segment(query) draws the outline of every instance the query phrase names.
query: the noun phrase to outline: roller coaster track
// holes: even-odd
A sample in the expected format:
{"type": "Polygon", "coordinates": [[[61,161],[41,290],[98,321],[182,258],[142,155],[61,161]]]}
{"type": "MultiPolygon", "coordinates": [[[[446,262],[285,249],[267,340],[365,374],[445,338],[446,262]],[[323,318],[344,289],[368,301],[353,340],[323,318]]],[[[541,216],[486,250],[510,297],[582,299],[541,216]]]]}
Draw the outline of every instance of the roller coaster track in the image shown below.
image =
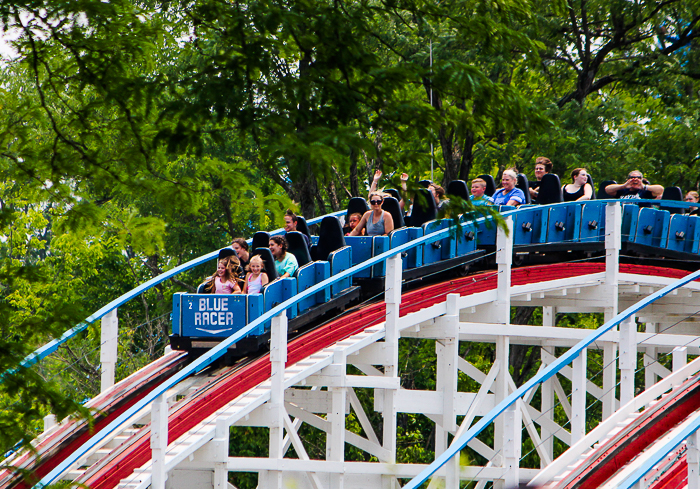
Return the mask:
{"type": "MultiPolygon", "coordinates": [[[[384,440],[363,424],[365,437],[346,432],[344,441],[360,447],[380,462],[360,463],[341,462],[330,468],[328,481],[315,475],[334,462],[305,459],[294,423],[305,422],[331,433],[331,414],[324,420],[303,407],[313,396],[295,401],[290,390],[283,395],[287,415],[282,417],[288,436],[285,447],[293,444],[301,460],[280,459],[275,466],[256,459],[242,459],[236,463],[226,453],[221,457],[222,430],[246,419],[253,426],[271,424],[268,416],[261,409],[265,404],[274,405],[275,380],[273,374],[276,353],[252,359],[247,364],[217,369],[210,368],[189,377],[163,396],[172,400],[167,417],[167,449],[161,470],[172,475],[174,470],[215,473],[213,485],[218,488],[229,470],[307,473],[308,487],[334,486],[334,474],[367,474],[386,477],[386,472],[396,471],[397,478],[408,479],[418,475],[426,467],[420,464],[400,464],[398,471],[384,440]]],[[[574,444],[567,460],[564,456],[557,470],[520,469],[520,482],[538,481],[553,487],[616,487],[614,477],[625,478],[625,470],[632,470],[640,452],[689,420],[700,405],[700,388],[695,375],[700,369],[696,361],[667,376],[666,383],[610,418],[614,425],[602,425],[574,444]],[[584,448],[596,442],[594,451],[584,448]],[[641,414],[634,411],[647,407],[641,414]]],[[[343,387],[372,389],[399,388],[398,403],[402,403],[400,386],[388,387],[390,383],[366,358],[382,354],[391,306],[382,302],[362,306],[289,342],[282,383],[286,390],[296,385],[337,386],[331,377],[343,378],[343,387]],[[343,373],[332,374],[334,367],[342,356],[349,363],[354,354],[360,359],[355,364],[365,376],[348,376],[343,373]]],[[[483,323],[494,332],[472,328],[474,336],[482,339],[497,334],[498,321],[493,320],[499,306],[500,271],[486,272],[434,284],[401,294],[398,316],[402,336],[444,338],[450,316],[471,308],[473,315],[491,309],[483,323]]],[[[155,412],[145,408],[61,473],[60,478],[93,488],[144,488],[154,484],[155,460],[150,424],[155,412]]],[[[539,298],[559,305],[573,295],[572,300],[583,311],[603,300],[600,290],[605,285],[606,263],[555,264],[515,268],[509,273],[509,304],[526,304],[539,298]]],[[[95,398],[91,405],[105,413],[97,420],[95,431],[109,424],[147,394],[157,382],[170,376],[184,365],[186,356],[174,351],[95,398]]],[[[41,456],[36,475],[42,477],[55,468],[91,435],[77,420],[58,425],[37,440],[35,446],[41,456]]],[[[677,269],[627,264],[618,265],[620,296],[632,302],[647,293],[680,279],[688,274],[677,269]]],[[[648,487],[685,487],[688,474],[685,453],[682,446],[670,455],[661,469],[648,476],[648,487]]],[[[483,389],[469,398],[467,416],[483,416],[495,402],[487,400],[496,394],[495,379],[504,375],[497,370],[486,375],[474,372],[469,365],[459,364],[462,372],[481,379],[483,389]]],[[[504,480],[503,469],[487,465],[473,470],[462,467],[461,479],[504,480]]],[[[0,473],[0,487],[30,487],[8,471],[0,473]]],[[[524,326],[510,325],[513,337],[535,342],[535,334],[524,326]]],[[[559,332],[560,344],[571,344],[587,334],[584,331],[559,332]]],[[[678,336],[648,335],[649,343],[662,348],[678,336]]],[[[481,454],[499,455],[475,439],[467,445],[481,454]]],[[[17,465],[32,467],[32,457],[26,453],[8,462],[17,465]]],[[[534,414],[543,414],[522,407],[523,420],[533,426],[534,414]]],[[[348,395],[350,405],[357,411],[357,398],[350,392],[348,395]]],[[[442,417],[429,410],[426,415],[439,423],[442,417]]],[[[461,434],[457,426],[444,429],[457,437],[461,434]]],[[[688,302],[700,285],[689,286],[688,302]]],[[[540,339],[551,331],[541,326],[540,339]]],[[[695,348],[700,342],[683,343],[695,348]]],[[[442,398],[443,409],[450,403],[442,398]]]]}

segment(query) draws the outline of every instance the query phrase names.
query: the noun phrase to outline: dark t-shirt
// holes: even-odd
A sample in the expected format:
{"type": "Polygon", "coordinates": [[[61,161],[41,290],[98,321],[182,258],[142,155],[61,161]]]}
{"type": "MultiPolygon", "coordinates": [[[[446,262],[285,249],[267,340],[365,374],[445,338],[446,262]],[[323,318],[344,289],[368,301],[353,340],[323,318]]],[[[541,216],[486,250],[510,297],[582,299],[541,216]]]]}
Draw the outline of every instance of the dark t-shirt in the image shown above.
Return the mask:
{"type": "MultiPolygon", "coordinates": [[[[536,190],[540,187],[541,183],[541,181],[540,181],[534,180],[536,181],[529,181],[527,186],[531,189],[536,190]]],[[[533,204],[537,204],[537,197],[531,197],[531,201],[533,204]]]]}
{"type": "Polygon", "coordinates": [[[622,188],[616,192],[616,198],[621,199],[654,199],[653,193],[651,191],[640,189],[634,189],[622,188]]]}

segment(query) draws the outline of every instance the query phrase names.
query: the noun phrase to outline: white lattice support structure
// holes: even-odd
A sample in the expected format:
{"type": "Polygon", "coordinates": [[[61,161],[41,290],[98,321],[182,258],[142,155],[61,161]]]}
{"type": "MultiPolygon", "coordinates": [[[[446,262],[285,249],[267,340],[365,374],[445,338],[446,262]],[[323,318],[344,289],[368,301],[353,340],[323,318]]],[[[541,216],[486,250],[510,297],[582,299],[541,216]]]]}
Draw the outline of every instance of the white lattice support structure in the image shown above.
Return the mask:
{"type": "Polygon", "coordinates": [[[101,373],[101,392],[105,391],[113,386],[115,381],[115,368],[118,356],[118,322],[117,309],[115,308],[101,318],[101,344],[100,351],[101,373]]]}
{"type": "Polygon", "coordinates": [[[572,387],[572,396],[571,403],[572,407],[571,426],[571,440],[572,444],[577,442],[584,437],[586,426],[586,403],[587,381],[586,372],[587,374],[587,349],[584,349],[573,362],[572,387]]]}
{"type": "Polygon", "coordinates": [[[620,324],[620,338],[619,345],[620,353],[619,357],[620,369],[620,404],[626,404],[634,398],[635,384],[635,373],[637,362],[637,326],[634,314],[620,324]]]}
{"type": "MultiPolygon", "coordinates": [[[[619,257],[621,246],[621,230],[622,218],[621,207],[619,203],[615,202],[606,206],[605,246],[606,260],[605,283],[605,295],[604,320],[609,321],[618,314],[619,280],[619,257]]],[[[604,396],[602,402],[603,419],[609,418],[616,409],[618,403],[615,395],[617,380],[617,345],[608,342],[604,347],[603,355],[604,367],[602,376],[604,396]]]]}
{"type": "MultiPolygon", "coordinates": [[[[497,298],[494,304],[496,311],[496,322],[508,326],[510,322],[511,290],[511,277],[513,246],[513,217],[507,217],[505,222],[508,232],[502,228],[498,228],[496,247],[497,247],[496,260],[498,269],[497,288],[497,298]]],[[[507,397],[509,393],[508,382],[510,376],[508,367],[510,346],[508,335],[500,335],[496,341],[496,361],[499,365],[499,371],[495,381],[495,405],[507,397]]],[[[506,431],[506,417],[505,413],[496,419],[494,435],[494,449],[496,453],[495,466],[505,467],[504,448],[509,435],[506,431]]],[[[496,489],[503,489],[505,481],[501,480],[495,482],[496,489]]]]}
{"type": "Polygon", "coordinates": [[[672,352],[672,370],[675,371],[679,370],[687,364],[687,348],[679,346],[674,348],[672,352]]]}
{"type": "Polygon", "coordinates": [[[165,484],[167,479],[167,475],[165,467],[165,455],[168,443],[168,406],[164,395],[160,395],[152,404],[151,411],[151,434],[150,445],[152,453],[153,468],[152,471],[152,489],[165,489],[165,484]]]}
{"type": "MultiPolygon", "coordinates": [[[[385,335],[384,339],[388,361],[384,362],[384,376],[398,381],[398,365],[400,326],[400,309],[402,294],[401,284],[402,280],[402,256],[398,254],[387,260],[385,287],[386,319],[385,326],[385,335]]],[[[397,389],[384,389],[383,396],[384,401],[383,412],[383,447],[389,454],[388,462],[396,463],[396,428],[397,412],[395,400],[397,389]]],[[[397,482],[395,476],[383,476],[383,489],[393,489],[397,482]]]]}
{"type": "Polygon", "coordinates": [[[520,400],[506,409],[502,416],[504,421],[503,466],[505,470],[503,481],[499,481],[495,486],[500,486],[506,489],[514,488],[520,486],[520,462],[522,442],[522,421],[520,400]]]}
{"type": "MultiPolygon", "coordinates": [[[[153,461],[139,468],[132,484],[122,483],[120,488],[145,489],[150,485],[170,489],[191,489],[185,481],[197,480],[198,488],[228,489],[228,471],[258,472],[260,488],[280,488],[294,485],[302,489],[358,489],[371,488],[397,489],[399,480],[414,477],[425,467],[420,464],[397,463],[397,413],[421,414],[435,424],[436,454],[440,452],[516,388],[508,370],[511,345],[539,346],[542,365],[552,364],[562,352],[590,334],[590,329],[556,328],[556,314],[579,313],[604,313],[607,319],[643,295],[673,281],[669,278],[619,273],[619,225],[607,225],[605,270],[595,267],[596,273],[511,285],[512,240],[499,230],[497,249],[498,277],[493,288],[447,295],[444,300],[400,317],[402,260],[398,254],[387,261],[385,287],[386,317],[370,326],[287,366],[287,316],[273,318],[270,347],[271,377],[230,402],[165,447],[163,441],[153,442],[153,461]],[[398,345],[409,338],[435,342],[436,364],[435,391],[400,388],[398,345]],[[228,453],[230,426],[270,428],[269,457],[247,458],[228,453]],[[493,365],[473,364],[459,356],[459,342],[488,343],[496,349],[493,365]],[[510,324],[510,306],[542,306],[542,326],[510,324]],[[302,423],[322,433],[327,444],[320,454],[304,446],[302,423]],[[345,446],[353,446],[379,462],[352,462],[344,460],[345,446]],[[458,390],[460,372],[479,384],[472,392],[458,390]],[[362,431],[346,428],[346,416],[352,411],[362,431]],[[371,425],[372,414],[382,416],[383,433],[371,425]],[[285,456],[292,445],[299,458],[285,456]],[[374,401],[371,409],[359,402],[374,401]],[[361,373],[348,374],[349,366],[361,373]],[[458,416],[465,416],[457,427],[458,416]]],[[[615,384],[618,371],[616,357],[620,350],[622,405],[633,396],[638,345],[647,352],[669,353],[678,345],[687,345],[684,353],[674,352],[674,373],[651,360],[644,362],[656,377],[668,376],[668,383],[681,382],[692,369],[680,356],[700,354],[700,338],[694,337],[691,320],[667,332],[662,325],[668,314],[690,314],[697,310],[698,283],[692,283],[688,291],[665,298],[639,314],[639,321],[647,324],[647,331],[638,333],[633,317],[618,331],[609,331],[587,348],[603,352],[602,388],[599,378],[587,378],[587,352],[540,386],[540,405],[534,390],[497,419],[493,447],[475,438],[467,447],[489,462],[484,466],[460,466],[458,456],[436,473],[432,487],[458,488],[461,480],[475,480],[478,488],[493,483],[495,487],[508,488],[530,481],[540,470],[520,467],[523,429],[533,442],[545,471],[560,461],[552,461],[554,436],[567,445],[574,445],[580,458],[606,435],[586,433],[587,398],[602,401],[604,425],[611,429],[657,399],[666,390],[652,386],[657,394],[630,403],[622,414],[616,412],[615,384]]],[[[607,206],[608,219],[620,219],[619,205],[607,206]]],[[[157,435],[160,415],[154,406],[151,416],[157,435]]],[[[592,368],[598,363],[591,352],[591,375],[601,375],[592,368]]],[[[187,392],[185,387],[167,399],[187,392]]],[[[576,461],[568,460],[561,471],[576,461]]],[[[143,418],[131,424],[144,425],[143,418]]],[[[483,280],[494,280],[488,272],[483,280]]]]}
{"type": "MultiPolygon", "coordinates": [[[[544,382],[541,386],[541,406],[540,410],[542,418],[549,424],[553,423],[553,414],[555,398],[554,391],[554,383],[551,379],[544,382]]],[[[544,423],[541,427],[542,450],[552,459],[553,457],[553,434],[544,423]]],[[[556,314],[556,308],[551,306],[543,306],[542,310],[543,322],[543,327],[547,327],[551,328],[555,326],[556,314]]],[[[541,357],[542,365],[548,365],[544,354],[548,354],[554,357],[555,352],[553,347],[541,346],[541,357]]],[[[540,457],[540,467],[546,466],[546,460],[540,457]]]]}
{"type": "MultiPolygon", "coordinates": [[[[271,326],[270,359],[271,364],[270,389],[270,400],[267,406],[270,420],[269,425],[269,458],[275,460],[282,460],[285,452],[284,435],[284,420],[286,413],[284,407],[284,394],[285,390],[284,381],[285,368],[287,359],[287,334],[288,324],[286,312],[284,311],[272,319],[271,326]]],[[[282,489],[283,485],[282,471],[267,471],[260,474],[262,487],[282,489]]]]}
{"type": "MultiPolygon", "coordinates": [[[[437,391],[442,393],[443,400],[441,421],[436,427],[436,454],[442,453],[448,447],[448,434],[457,431],[456,417],[459,413],[456,409],[458,372],[459,340],[459,325],[458,294],[448,294],[446,304],[446,314],[441,318],[440,323],[445,333],[444,337],[436,340],[437,367],[437,391]]],[[[445,485],[446,489],[459,489],[459,456],[451,460],[446,469],[445,485]]]]}
{"type": "Polygon", "coordinates": [[[688,489],[700,489],[700,434],[697,430],[686,439],[686,454],[688,470],[688,477],[687,481],[688,485],[688,489]]]}
{"type": "MultiPolygon", "coordinates": [[[[657,380],[657,376],[655,370],[651,367],[658,362],[658,349],[653,346],[648,346],[644,348],[643,364],[645,369],[644,371],[645,379],[645,389],[650,388],[657,380]]],[[[651,334],[658,333],[658,325],[655,323],[647,322],[645,325],[645,332],[651,334]]]]}
{"type": "MultiPolygon", "coordinates": [[[[326,448],[326,460],[341,463],[344,461],[345,439],[346,401],[347,403],[347,388],[343,386],[342,378],[347,370],[346,361],[344,356],[339,352],[334,355],[334,363],[330,368],[337,372],[339,386],[328,387],[330,399],[330,411],[327,415],[330,431],[327,435],[326,448]]],[[[341,473],[330,473],[330,489],[344,489],[344,475],[341,473]]]]}

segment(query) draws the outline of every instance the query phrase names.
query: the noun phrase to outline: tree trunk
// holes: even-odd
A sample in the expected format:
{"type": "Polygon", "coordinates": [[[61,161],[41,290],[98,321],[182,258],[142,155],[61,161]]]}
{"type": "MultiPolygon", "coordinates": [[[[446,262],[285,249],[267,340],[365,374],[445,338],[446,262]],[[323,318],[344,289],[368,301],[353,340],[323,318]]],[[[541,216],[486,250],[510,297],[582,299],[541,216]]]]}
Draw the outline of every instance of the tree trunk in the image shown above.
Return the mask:
{"type": "Polygon", "coordinates": [[[357,167],[358,154],[355,148],[353,146],[350,151],[350,159],[351,163],[350,168],[350,191],[352,196],[356,197],[360,195],[359,191],[358,176],[358,165],[357,167]]]}
{"type": "Polygon", "coordinates": [[[459,172],[459,179],[463,180],[467,183],[470,178],[470,174],[474,161],[474,155],[473,151],[474,143],[474,133],[471,131],[467,131],[464,138],[462,159],[459,172]]]}

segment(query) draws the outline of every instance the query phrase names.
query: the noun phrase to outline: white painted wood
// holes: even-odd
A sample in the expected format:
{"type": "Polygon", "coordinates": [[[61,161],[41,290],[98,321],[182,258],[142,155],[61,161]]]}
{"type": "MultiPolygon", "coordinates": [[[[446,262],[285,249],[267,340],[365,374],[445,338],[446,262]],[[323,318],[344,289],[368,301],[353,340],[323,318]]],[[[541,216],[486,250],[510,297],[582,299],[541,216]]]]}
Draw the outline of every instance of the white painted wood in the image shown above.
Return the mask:
{"type": "Polygon", "coordinates": [[[680,346],[673,349],[672,356],[672,370],[676,371],[680,369],[687,364],[687,348],[683,346],[683,347],[680,346]]]}
{"type": "Polygon", "coordinates": [[[576,443],[585,436],[586,426],[586,406],[587,380],[586,376],[587,370],[587,349],[583,349],[581,353],[573,360],[572,377],[572,404],[571,433],[572,443],[576,443]]]}
{"type": "Polygon", "coordinates": [[[697,430],[687,438],[686,445],[686,455],[688,475],[688,489],[700,489],[700,435],[697,430]]]}
{"type": "Polygon", "coordinates": [[[115,381],[115,368],[118,356],[118,320],[117,309],[115,308],[101,318],[101,342],[100,351],[101,373],[101,392],[104,392],[113,386],[115,381]]]}
{"type": "Polygon", "coordinates": [[[519,469],[520,471],[519,463],[521,454],[522,440],[521,432],[522,425],[520,400],[507,408],[503,415],[504,419],[504,438],[503,443],[504,461],[504,465],[505,472],[502,485],[506,488],[518,487],[520,478],[519,469]]]}
{"type": "Polygon", "coordinates": [[[620,341],[619,345],[620,351],[619,359],[620,367],[620,401],[623,405],[629,402],[634,398],[635,378],[635,373],[637,361],[637,327],[634,315],[620,323],[620,341]]]}
{"type": "Polygon", "coordinates": [[[168,409],[165,397],[161,395],[152,403],[150,447],[151,447],[153,465],[152,472],[152,485],[153,489],[165,489],[165,485],[167,477],[165,465],[165,453],[168,443],[168,409]]]}

